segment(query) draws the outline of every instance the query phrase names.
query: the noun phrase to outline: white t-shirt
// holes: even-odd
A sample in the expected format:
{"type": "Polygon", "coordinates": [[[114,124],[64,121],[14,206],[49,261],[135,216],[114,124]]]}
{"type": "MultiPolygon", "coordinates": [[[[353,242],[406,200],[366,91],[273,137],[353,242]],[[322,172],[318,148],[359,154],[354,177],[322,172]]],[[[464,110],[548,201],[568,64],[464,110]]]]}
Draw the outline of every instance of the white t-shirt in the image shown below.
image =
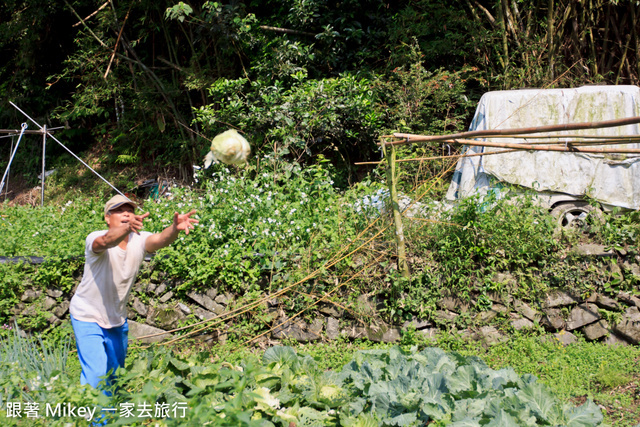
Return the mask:
{"type": "Polygon", "coordinates": [[[133,283],[145,256],[145,241],[152,233],[143,231],[138,234],[130,233],[126,251],[117,246],[106,250],[100,253],[94,253],[92,247],[94,240],[98,237],[106,234],[107,230],[91,232],[87,238],[85,244],[85,264],[83,277],[70,303],[69,311],[74,318],[81,321],[94,322],[104,328],[120,327],[124,324],[127,315],[126,304],[133,283]]]}

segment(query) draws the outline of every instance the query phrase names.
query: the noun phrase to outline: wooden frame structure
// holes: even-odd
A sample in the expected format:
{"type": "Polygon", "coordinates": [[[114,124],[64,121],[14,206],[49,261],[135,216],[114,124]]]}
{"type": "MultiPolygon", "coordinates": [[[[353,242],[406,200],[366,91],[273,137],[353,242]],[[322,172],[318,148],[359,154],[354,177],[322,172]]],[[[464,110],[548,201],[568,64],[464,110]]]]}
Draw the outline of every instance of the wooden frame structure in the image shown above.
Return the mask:
{"type": "Polygon", "coordinates": [[[398,261],[398,269],[404,277],[411,277],[406,256],[406,249],[403,223],[398,201],[397,188],[398,175],[396,163],[403,161],[421,161],[429,159],[453,157],[445,156],[397,160],[396,146],[418,143],[439,142],[450,144],[455,144],[504,148],[506,150],[487,153],[476,153],[468,155],[455,155],[455,157],[465,157],[507,153],[519,150],[532,151],[552,151],[574,153],[640,154],[640,149],[634,148],[605,148],[601,146],[640,142],[640,135],[633,135],[622,137],[610,137],[556,134],[541,136],[531,136],[539,133],[550,132],[558,132],[615,127],[636,124],[640,124],[640,117],[631,117],[627,118],[596,122],[589,122],[521,128],[470,131],[447,135],[418,135],[402,133],[397,133],[381,137],[381,145],[384,159],[380,162],[364,162],[356,164],[379,164],[384,162],[385,166],[393,213],[398,261]],[[553,140],[545,144],[535,143],[528,144],[479,141],[472,138],[497,138],[516,138],[520,139],[531,138],[553,140]],[[393,141],[385,141],[391,137],[393,141]],[[589,148],[594,145],[598,148],[589,148]]]}

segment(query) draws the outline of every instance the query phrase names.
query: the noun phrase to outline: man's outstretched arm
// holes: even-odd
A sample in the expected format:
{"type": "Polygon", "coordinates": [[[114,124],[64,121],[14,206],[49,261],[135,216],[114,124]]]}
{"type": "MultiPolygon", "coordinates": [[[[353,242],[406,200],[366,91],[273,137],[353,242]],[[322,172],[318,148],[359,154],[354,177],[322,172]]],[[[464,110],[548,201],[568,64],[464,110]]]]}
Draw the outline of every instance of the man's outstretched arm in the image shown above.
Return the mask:
{"type": "Polygon", "coordinates": [[[132,215],[131,219],[116,227],[110,228],[104,235],[97,237],[93,242],[92,247],[93,253],[100,253],[108,249],[116,246],[129,235],[130,232],[134,232],[139,234],[139,232],[142,228],[144,219],[150,214],[148,212],[142,215],[132,215]]]}
{"type": "Polygon", "coordinates": [[[154,252],[169,245],[175,241],[179,235],[180,231],[184,231],[188,236],[189,230],[194,228],[193,224],[197,224],[199,220],[190,217],[197,212],[193,210],[185,214],[174,213],[173,223],[169,227],[165,228],[162,232],[154,234],[148,237],[146,241],[145,248],[146,252],[154,252]]]}

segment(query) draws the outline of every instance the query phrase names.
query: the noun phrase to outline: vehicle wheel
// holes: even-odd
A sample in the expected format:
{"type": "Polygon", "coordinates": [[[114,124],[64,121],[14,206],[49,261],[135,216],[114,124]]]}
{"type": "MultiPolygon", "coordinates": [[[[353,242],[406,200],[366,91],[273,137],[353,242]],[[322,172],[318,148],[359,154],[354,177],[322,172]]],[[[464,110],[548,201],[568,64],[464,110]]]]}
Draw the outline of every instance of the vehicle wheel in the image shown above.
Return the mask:
{"type": "Polygon", "coordinates": [[[598,223],[602,223],[604,219],[602,211],[586,202],[576,201],[574,202],[570,202],[562,203],[554,207],[551,211],[551,215],[555,217],[559,226],[564,227],[570,227],[580,229],[587,229],[589,226],[589,221],[598,223]]]}

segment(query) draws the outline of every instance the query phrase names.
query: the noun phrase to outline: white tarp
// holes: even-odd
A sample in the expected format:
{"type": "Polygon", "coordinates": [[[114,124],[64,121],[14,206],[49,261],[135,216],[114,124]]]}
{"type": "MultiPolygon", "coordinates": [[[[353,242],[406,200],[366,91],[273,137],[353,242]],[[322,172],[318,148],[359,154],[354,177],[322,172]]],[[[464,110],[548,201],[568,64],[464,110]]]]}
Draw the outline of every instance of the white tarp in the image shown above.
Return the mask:
{"type": "MultiPolygon", "coordinates": [[[[542,191],[569,194],[578,197],[587,196],[606,204],[635,209],[640,207],[640,156],[627,154],[594,154],[539,151],[517,151],[517,152],[459,159],[446,199],[452,200],[487,191],[492,176],[502,181],[542,191]]],[[[521,128],[559,124],[594,122],[640,116],[640,89],[636,86],[587,86],[573,89],[532,89],[489,92],[482,96],[469,130],[479,130],[521,128]]],[[[640,134],[640,125],[628,125],[619,127],[561,132],[568,135],[624,136],[640,134]]],[[[487,138],[486,141],[518,143],[539,143],[544,140],[529,138],[487,138]]],[[[500,151],[504,149],[488,147],[467,147],[466,153],[500,151]]],[[[640,143],[606,146],[612,148],[640,148],[640,143]]]]}

